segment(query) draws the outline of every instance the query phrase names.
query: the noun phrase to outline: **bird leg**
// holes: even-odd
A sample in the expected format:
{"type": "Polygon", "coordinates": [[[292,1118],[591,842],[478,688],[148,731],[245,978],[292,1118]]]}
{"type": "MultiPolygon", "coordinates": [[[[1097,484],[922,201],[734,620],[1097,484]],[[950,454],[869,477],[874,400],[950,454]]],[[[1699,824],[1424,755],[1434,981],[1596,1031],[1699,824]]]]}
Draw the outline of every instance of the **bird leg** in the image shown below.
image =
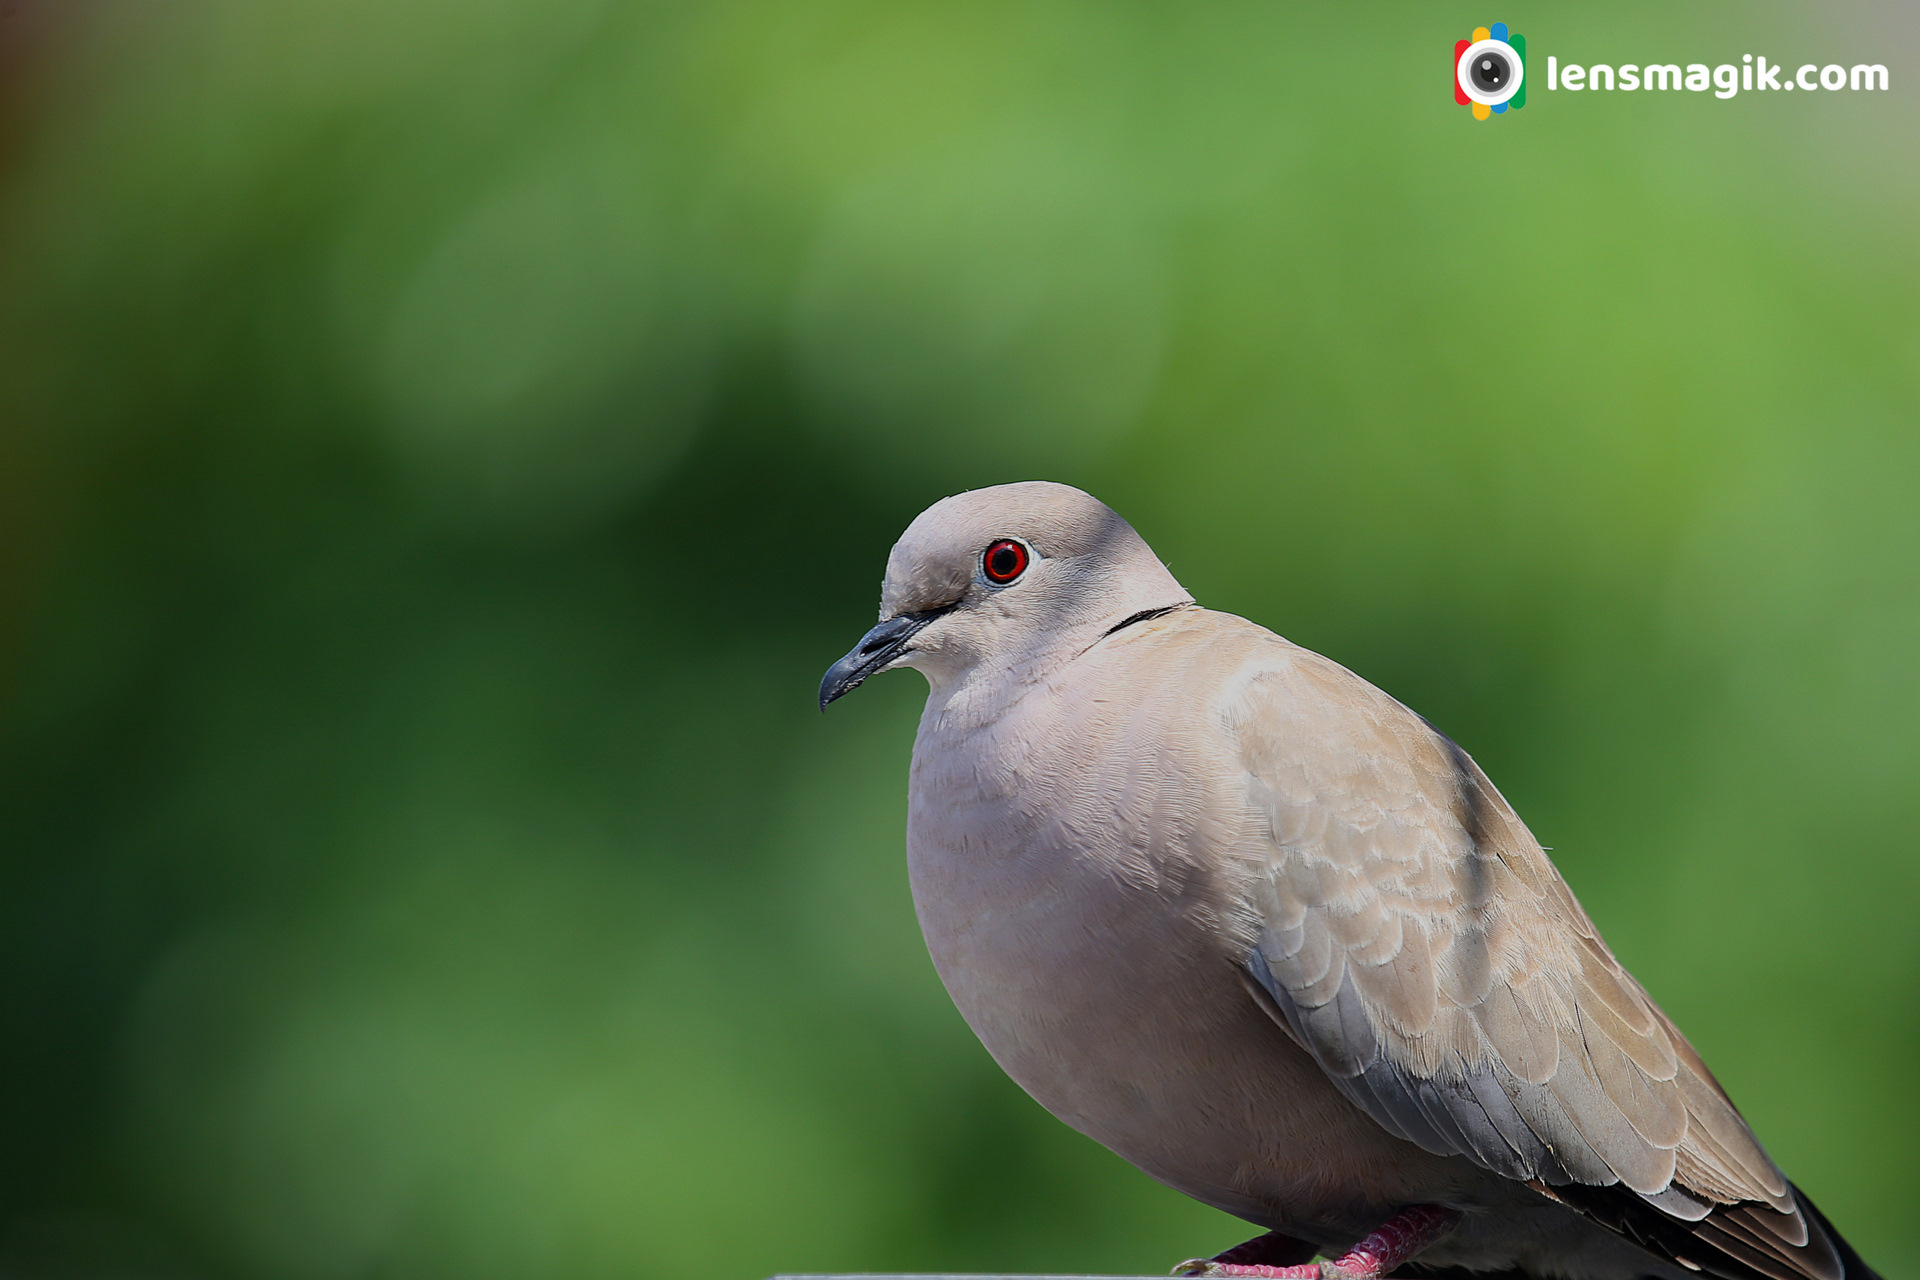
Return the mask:
{"type": "Polygon", "coordinates": [[[1271,1269],[1307,1262],[1315,1255],[1316,1246],[1276,1231],[1272,1231],[1206,1259],[1192,1259],[1177,1266],[1172,1274],[1176,1276],[1194,1276],[1232,1274],[1221,1269],[1228,1267],[1260,1267],[1271,1269]]]}
{"type": "Polygon", "coordinates": [[[1309,1248],[1274,1231],[1209,1259],[1195,1259],[1181,1264],[1172,1273],[1177,1276],[1248,1277],[1258,1280],[1381,1280],[1445,1234],[1459,1221],[1459,1212],[1434,1205],[1417,1205],[1400,1211],[1339,1258],[1331,1261],[1289,1263],[1285,1255],[1300,1256],[1288,1247],[1309,1248]]]}

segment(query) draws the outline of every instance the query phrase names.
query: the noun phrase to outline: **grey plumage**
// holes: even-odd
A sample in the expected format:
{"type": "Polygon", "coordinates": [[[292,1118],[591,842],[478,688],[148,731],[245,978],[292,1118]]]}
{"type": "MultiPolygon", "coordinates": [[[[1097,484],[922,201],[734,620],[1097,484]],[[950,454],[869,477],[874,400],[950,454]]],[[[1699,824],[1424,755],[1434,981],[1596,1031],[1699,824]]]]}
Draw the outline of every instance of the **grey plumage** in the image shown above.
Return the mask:
{"type": "Polygon", "coordinates": [[[1432,1202],[1465,1214],[1421,1264],[1599,1280],[1703,1271],[1735,1280],[1867,1280],[1872,1274],[1780,1173],[1686,1040],[1614,957],[1533,836],[1467,754],[1414,713],[1346,669],[1242,619],[1198,607],[1124,521],[1078,489],[1023,483],[948,498],[915,520],[889,558],[880,626],[827,676],[822,705],[881,668],[917,666],[932,686],[916,742],[910,791],[909,862],[917,905],[935,962],[963,1014],[1008,1073],[1054,1113],[1170,1185],[1254,1222],[1332,1250],[1350,1244],[1402,1205],[1432,1202]],[[981,556],[1009,538],[1033,559],[1011,582],[992,581],[981,556]]]}

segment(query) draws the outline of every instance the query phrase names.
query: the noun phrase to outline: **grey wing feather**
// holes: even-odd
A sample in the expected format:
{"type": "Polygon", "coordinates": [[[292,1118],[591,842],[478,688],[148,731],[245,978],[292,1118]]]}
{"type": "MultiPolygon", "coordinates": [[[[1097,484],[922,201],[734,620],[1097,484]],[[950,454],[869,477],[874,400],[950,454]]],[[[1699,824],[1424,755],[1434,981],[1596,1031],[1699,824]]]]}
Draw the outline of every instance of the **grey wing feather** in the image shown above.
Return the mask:
{"type": "Polygon", "coordinates": [[[1656,1249],[1725,1275],[1840,1280],[1847,1268],[1690,1046],[1615,958],[1531,834],[1468,756],[1416,715],[1331,661],[1281,642],[1229,683],[1224,728],[1235,736],[1257,820],[1255,907],[1265,924],[1247,965],[1273,1012],[1346,1095],[1390,1132],[1437,1154],[1466,1156],[1495,1172],[1528,1183],[1656,1249]]]}

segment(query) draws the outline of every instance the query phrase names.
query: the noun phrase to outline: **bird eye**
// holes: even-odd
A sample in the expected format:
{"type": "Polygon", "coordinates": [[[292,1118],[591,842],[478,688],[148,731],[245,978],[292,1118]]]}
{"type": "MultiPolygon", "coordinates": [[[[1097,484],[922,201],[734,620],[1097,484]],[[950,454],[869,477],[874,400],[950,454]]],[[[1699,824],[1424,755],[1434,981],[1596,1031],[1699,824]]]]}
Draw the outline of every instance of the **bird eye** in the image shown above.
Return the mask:
{"type": "Polygon", "coordinates": [[[1030,558],[1028,550],[1022,543],[1008,539],[1003,539],[994,543],[987,548],[982,557],[982,570],[988,580],[997,585],[1007,585],[1018,579],[1028,566],[1030,558]]]}

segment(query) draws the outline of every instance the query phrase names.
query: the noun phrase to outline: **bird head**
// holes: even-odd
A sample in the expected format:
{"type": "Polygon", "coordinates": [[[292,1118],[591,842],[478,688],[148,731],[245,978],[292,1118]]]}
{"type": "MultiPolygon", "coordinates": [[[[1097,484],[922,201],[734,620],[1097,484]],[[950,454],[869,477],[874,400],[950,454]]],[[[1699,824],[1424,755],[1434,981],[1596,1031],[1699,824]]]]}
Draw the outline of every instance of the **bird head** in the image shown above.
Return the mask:
{"type": "Polygon", "coordinates": [[[920,669],[936,690],[987,663],[1011,671],[1030,670],[1051,658],[1072,657],[1132,618],[1191,603],[1191,599],[1131,526],[1103,503],[1071,485],[1035,481],[996,486],[949,497],[928,508],[904,531],[888,558],[878,625],[828,671],[819,690],[822,708],[880,671],[905,665],[920,669]]]}

